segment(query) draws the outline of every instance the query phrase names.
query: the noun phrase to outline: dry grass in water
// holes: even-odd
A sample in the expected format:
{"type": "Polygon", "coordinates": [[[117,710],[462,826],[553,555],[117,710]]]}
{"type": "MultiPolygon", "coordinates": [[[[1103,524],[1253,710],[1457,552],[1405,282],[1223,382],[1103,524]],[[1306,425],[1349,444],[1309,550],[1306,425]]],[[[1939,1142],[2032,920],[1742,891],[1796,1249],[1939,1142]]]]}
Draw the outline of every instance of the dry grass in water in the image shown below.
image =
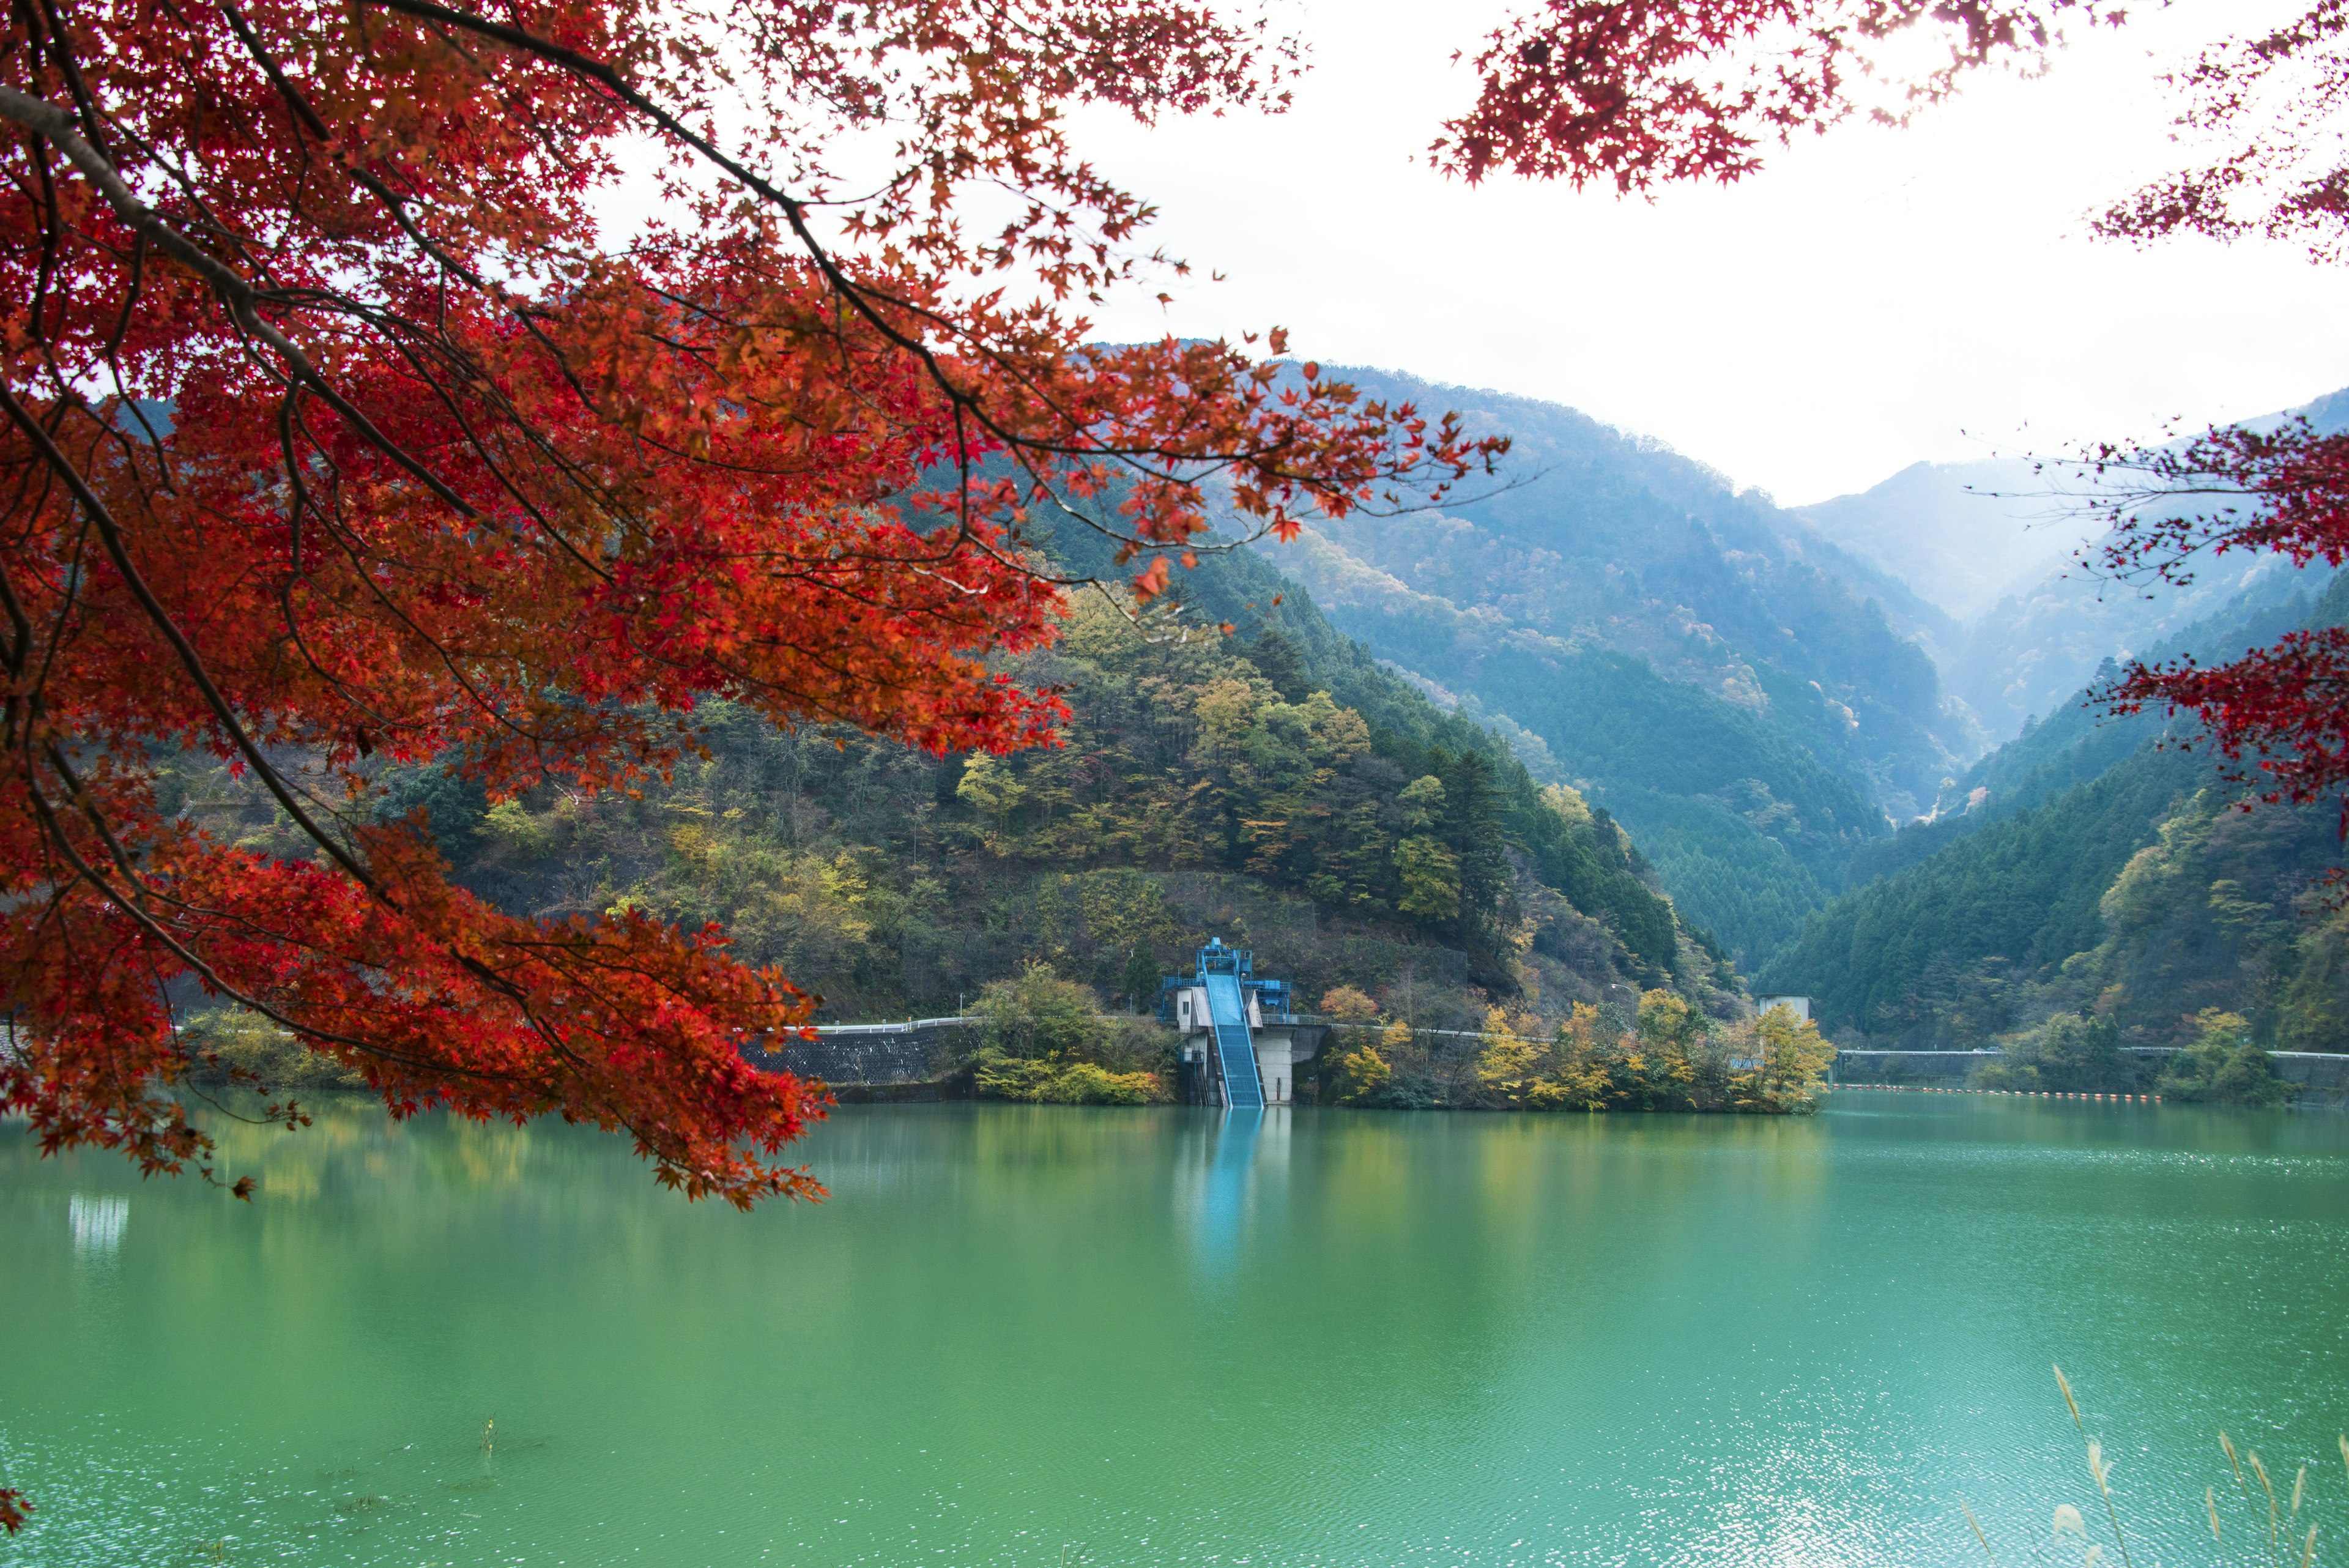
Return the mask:
{"type": "MultiPolygon", "coordinates": [[[[2218,1438],[2243,1507],[2251,1518],[2251,1535],[2256,1543],[2248,1568],[2259,1568],[2263,1554],[2265,1568],[2292,1568],[2296,1548],[2298,1568],[2313,1568],[2318,1526],[2311,1521],[2302,1536],[2298,1524],[2308,1497],[2309,1466],[2300,1465],[2292,1481],[2288,1504],[2282,1503],[2263,1460],[2255,1449],[2240,1449],[2223,1429],[2218,1438]]],[[[2121,1568],[2134,1568],[2110,1484],[2112,1466],[2104,1458],[2100,1438],[2086,1435],[2084,1418],[2069,1381],[2058,1366],[2053,1371],[2068,1411],[2084,1440],[2086,1460],[2121,1568]]],[[[2083,1568],[2097,1568],[2106,1557],[2106,1543],[2090,1541],[2086,1516],[2070,1502],[2054,1509],[2050,1539],[2072,1538],[2083,1552],[2083,1568]]],[[[2228,1542],[2215,1486],[2206,1488],[2205,1507],[2219,1563],[2229,1562],[2228,1542]]],[[[1981,1523],[1962,1500],[1960,1505],[1988,1561],[1996,1568],[1998,1559],[1981,1523]]],[[[2349,1474],[2349,1433],[2337,1438],[2344,1472],[2349,1474]]]]}

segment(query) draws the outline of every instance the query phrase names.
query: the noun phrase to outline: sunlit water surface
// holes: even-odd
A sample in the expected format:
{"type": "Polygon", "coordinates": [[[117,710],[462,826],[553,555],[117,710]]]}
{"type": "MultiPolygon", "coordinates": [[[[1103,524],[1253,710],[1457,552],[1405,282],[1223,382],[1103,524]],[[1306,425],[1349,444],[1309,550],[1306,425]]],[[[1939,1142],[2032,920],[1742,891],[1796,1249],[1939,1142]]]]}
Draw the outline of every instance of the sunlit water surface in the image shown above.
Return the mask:
{"type": "MultiPolygon", "coordinates": [[[[2081,1446],[2048,1370],[2062,1362],[2106,1450],[2137,1563],[2207,1558],[2206,1484],[2231,1488],[2215,1431],[2261,1449],[2282,1486],[2306,1461],[2321,1562],[2349,1562],[2349,1482],[2334,1437],[2349,1421],[2349,1118],[1847,1093],[1815,1120],[1273,1112],[1258,1126],[1205,1112],[959,1106],[846,1107],[808,1146],[832,1200],[743,1215],[667,1194],[617,1140],[557,1126],[487,1129],[341,1106],[300,1135],[216,1124],[228,1169],[263,1178],[250,1207],[190,1180],[144,1183],[105,1157],[40,1160],[20,1127],[0,1128],[0,1479],[34,1495],[38,1523],[0,1555],[14,1563],[1322,1564],[1980,1563],[1966,1502],[2008,1563],[2080,1561],[2045,1538],[2057,1502],[2098,1517],[2081,1446]]],[[[2227,1555],[2251,1549],[2236,1500],[2227,1555]]]]}

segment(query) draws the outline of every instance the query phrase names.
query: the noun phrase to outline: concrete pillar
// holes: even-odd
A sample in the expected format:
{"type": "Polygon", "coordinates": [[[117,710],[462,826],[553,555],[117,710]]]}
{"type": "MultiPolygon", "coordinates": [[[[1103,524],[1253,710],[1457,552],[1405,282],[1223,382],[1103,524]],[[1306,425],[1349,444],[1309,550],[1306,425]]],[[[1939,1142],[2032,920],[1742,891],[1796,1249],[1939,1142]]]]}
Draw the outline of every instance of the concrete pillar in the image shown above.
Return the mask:
{"type": "Polygon", "coordinates": [[[1292,1050],[1285,1033],[1269,1033],[1257,1034],[1254,1044],[1259,1076],[1267,1105],[1283,1105],[1291,1103],[1292,1050]]]}

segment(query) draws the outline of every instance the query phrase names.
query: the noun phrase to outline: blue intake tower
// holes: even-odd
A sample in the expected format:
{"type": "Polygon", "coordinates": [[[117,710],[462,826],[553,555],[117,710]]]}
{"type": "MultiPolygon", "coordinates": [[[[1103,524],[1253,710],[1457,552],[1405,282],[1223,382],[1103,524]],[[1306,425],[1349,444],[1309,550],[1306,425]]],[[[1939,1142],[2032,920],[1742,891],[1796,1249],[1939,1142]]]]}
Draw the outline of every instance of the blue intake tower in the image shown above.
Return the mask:
{"type": "Polygon", "coordinates": [[[1264,1107],[1265,1099],[1248,1022],[1247,1000],[1241,982],[1250,971],[1250,954],[1226,947],[1216,938],[1198,955],[1197,981],[1206,992],[1216,1054],[1227,1105],[1234,1109],[1264,1107]]]}

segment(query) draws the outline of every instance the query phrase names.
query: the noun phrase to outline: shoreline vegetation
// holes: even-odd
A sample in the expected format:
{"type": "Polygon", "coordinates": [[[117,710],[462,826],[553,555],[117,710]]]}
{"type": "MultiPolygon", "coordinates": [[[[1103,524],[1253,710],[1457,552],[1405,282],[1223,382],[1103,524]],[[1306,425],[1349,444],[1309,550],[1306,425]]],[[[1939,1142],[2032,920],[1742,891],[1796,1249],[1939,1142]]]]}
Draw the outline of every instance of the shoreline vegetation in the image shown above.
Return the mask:
{"type": "MultiPolygon", "coordinates": [[[[1628,1028],[1609,1026],[1607,1010],[1580,1002],[1546,1035],[1533,1012],[1493,1006],[1481,1032],[1420,1031],[1400,1017],[1381,1019],[1365,994],[1341,986],[1322,998],[1335,1026],[1309,1070],[1300,1073],[1301,1103],[1359,1108],[1802,1114],[1815,1110],[1834,1051],[1814,1027],[1784,1012],[1723,1024],[1665,990],[1647,992],[1628,1028]]],[[[952,1096],[1032,1104],[1159,1105],[1174,1103],[1180,1038],[1154,1017],[1103,1014],[1093,991],[1040,962],[985,988],[971,1008],[970,1044],[948,1046],[933,1064],[939,1086],[952,1096]]],[[[193,1082],[310,1092],[367,1088],[364,1078],[327,1056],[308,1051],[274,1024],[229,1007],[193,1014],[181,1027],[195,1064],[193,1082]]]]}
{"type": "Polygon", "coordinates": [[[2277,1076],[2271,1054],[2255,1041],[2250,1021],[2239,1013],[2210,1007],[2185,1021],[2184,1048],[2155,1064],[2122,1054],[2123,1028],[2112,1014],[2062,1013],[2010,1047],[2004,1059],[1984,1065],[1973,1086],[2018,1092],[2156,1093],[2178,1101],[2243,1106],[2278,1106],[2292,1098],[2294,1086],[2277,1076]]]}
{"type": "MultiPolygon", "coordinates": [[[[2227,1464],[2201,1498],[2187,1503],[2188,1517],[2207,1517],[2213,1561],[2228,1562],[2236,1556],[2230,1541],[2244,1542],[2246,1560],[2272,1568],[2311,1568],[2321,1531],[2309,1483],[2313,1468],[2322,1473],[2330,1461],[2300,1462],[2289,1487],[2288,1503],[2280,1484],[2282,1467],[2272,1476],[2256,1449],[2241,1448],[2220,1428],[2216,1446],[2227,1464]]],[[[2054,1366],[2054,1378],[2083,1448],[2095,1494],[2085,1508],[2068,1501],[2054,1505],[2049,1531],[2031,1560],[2044,1563],[2046,1541],[2081,1552],[2085,1568],[2113,1561],[2117,1568],[2135,1568],[2111,1478],[2115,1466],[2105,1455],[2101,1436],[2088,1434],[2077,1397],[2060,1366],[2054,1366]],[[2117,1557],[2108,1559],[2101,1535],[2109,1541],[2117,1557]]],[[[1961,1501],[1960,1507],[1968,1527],[1993,1568],[2002,1561],[1971,1506],[1961,1501]]],[[[2349,1434],[2336,1438],[2344,1470],[2349,1470],[2349,1434]]]]}
{"type": "Polygon", "coordinates": [[[1645,992],[1628,1027],[1608,1009],[1579,1002],[1550,1030],[1533,1011],[1495,1005],[1479,1033],[1448,1037],[1413,1029],[1406,1020],[1343,1019],[1367,1002],[1333,992],[1323,999],[1324,1011],[1357,1025],[1342,1042],[1333,1037],[1316,1059],[1318,1098],[1325,1103],[1370,1108],[1806,1115],[1815,1110],[1836,1050],[1813,1025],[1783,1010],[1728,1023],[1709,1016],[1671,991],[1645,992]]]}
{"type": "MultiPolygon", "coordinates": [[[[1531,1008],[1490,1007],[1480,1031],[1418,1030],[1403,1016],[1381,1017],[1376,1002],[1356,989],[1340,985],[1320,998],[1331,1031],[1313,1062],[1299,1075],[1299,1102],[1361,1108],[1800,1114],[1815,1110],[1835,1050],[1813,1025],[1778,1009],[1763,1017],[1723,1023],[1671,991],[1644,993],[1632,1018],[1582,1002],[1551,1027],[1531,1008]]],[[[939,1065],[941,1082],[979,1098],[1063,1104],[1161,1104],[1173,1102],[1180,1038],[1154,1017],[1103,1015],[1094,992],[1040,962],[985,988],[973,1009],[975,1049],[951,1051],[939,1065]]]]}
{"type": "MultiPolygon", "coordinates": [[[[1385,1014],[1366,993],[1341,985],[1320,998],[1329,1033],[1318,1055],[1299,1073],[1299,1103],[1369,1109],[1802,1115],[1816,1111],[1836,1049],[1814,1025],[1783,1012],[1723,1023],[1666,990],[1646,992],[1632,1016],[1579,1002],[1549,1030],[1531,1009],[1492,1006],[1480,1031],[1433,1030],[1385,1014]]],[[[1104,1012],[1094,992],[1040,961],[984,988],[970,1008],[968,1038],[934,1052],[933,1084],[947,1097],[1093,1106],[1174,1104],[1180,1038],[1154,1017],[1104,1012]]],[[[2123,1054],[2112,1020],[2065,1014],[1982,1070],[1971,1087],[2018,1092],[2157,1093],[2175,1102],[2259,1107],[2283,1105],[2294,1094],[2240,1014],[2207,1010],[2187,1048],[2156,1065],[2123,1054]]],[[[364,1077],[328,1056],[309,1051],[271,1023],[224,1006],[193,1014],[182,1025],[194,1084],[305,1092],[367,1089],[364,1077]]]]}
{"type": "MultiPolygon", "coordinates": [[[[1320,999],[1329,1033],[1317,1057],[1299,1072],[1299,1103],[1357,1108],[1802,1115],[1816,1111],[1836,1049],[1813,1024],[1780,1012],[1722,1023],[1665,990],[1644,993],[1633,1016],[1580,1002],[1550,1030],[1532,1010],[1492,1006],[1480,1031],[1419,1029],[1351,987],[1335,987],[1320,999]]],[[[1175,1104],[1179,1037],[1154,1017],[1104,1012],[1093,991],[1040,962],[984,988],[970,1008],[968,1039],[933,1053],[933,1085],[946,1096],[1036,1104],[1134,1106],[1175,1104]]],[[[2158,1094],[2170,1102],[2257,1107],[2280,1106],[2294,1096],[2240,1014],[2207,1010],[2187,1048],[2157,1064],[2124,1055],[2111,1020],[2065,1014],[1981,1070],[1971,1088],[2019,1092],[2158,1094]]],[[[363,1076],[262,1019],[222,1006],[191,1014],[181,1025],[195,1085],[284,1092],[368,1091],[363,1076]]]]}

